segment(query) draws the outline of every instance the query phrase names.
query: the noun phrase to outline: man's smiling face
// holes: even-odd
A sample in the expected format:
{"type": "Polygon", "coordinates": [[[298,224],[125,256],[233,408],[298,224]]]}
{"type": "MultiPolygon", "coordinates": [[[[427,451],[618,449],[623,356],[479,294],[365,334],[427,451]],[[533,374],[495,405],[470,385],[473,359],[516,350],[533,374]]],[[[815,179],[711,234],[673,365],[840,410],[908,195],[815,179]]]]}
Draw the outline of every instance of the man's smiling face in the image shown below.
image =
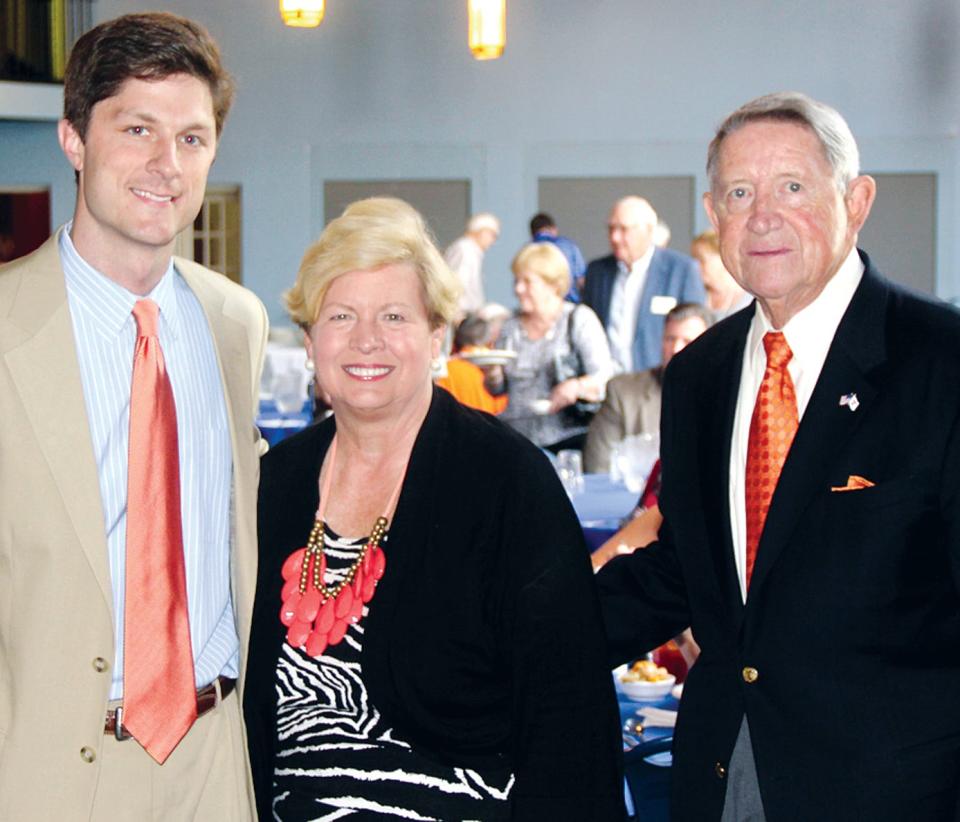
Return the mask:
{"type": "Polygon", "coordinates": [[[873,196],[873,181],[866,177],[855,178],[842,193],[815,132],[800,123],[761,120],[746,124],[725,138],[720,148],[716,178],[704,199],[707,212],[719,235],[721,254],[725,267],[745,290],[756,296],[774,325],[778,328],[818,296],[853,247],[858,230],[866,218],[873,196]]]}
{"type": "Polygon", "coordinates": [[[202,204],[208,172],[216,154],[217,137],[210,89],[202,80],[180,73],[158,80],[127,79],[117,94],[94,105],[86,133],[82,138],[67,121],[61,122],[61,141],[65,152],[79,175],[78,199],[72,234],[77,250],[96,266],[96,258],[108,255],[114,259],[148,250],[169,251],[177,234],[194,220],[202,204]]]}

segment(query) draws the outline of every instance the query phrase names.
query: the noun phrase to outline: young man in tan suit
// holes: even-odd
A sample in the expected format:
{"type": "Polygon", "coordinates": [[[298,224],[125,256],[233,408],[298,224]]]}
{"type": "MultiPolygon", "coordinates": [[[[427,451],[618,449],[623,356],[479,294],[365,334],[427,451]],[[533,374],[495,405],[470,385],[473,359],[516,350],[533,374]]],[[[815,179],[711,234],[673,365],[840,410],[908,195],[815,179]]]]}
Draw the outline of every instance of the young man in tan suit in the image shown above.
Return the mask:
{"type": "Polygon", "coordinates": [[[233,90],[214,42],[201,26],[170,14],[137,14],[106,22],[83,36],[73,50],[65,77],[65,116],[59,126],[60,145],[78,175],[75,217],[36,252],[0,269],[0,677],[0,819],[111,820],[252,819],[251,792],[236,682],[242,683],[256,566],[255,515],[259,438],[253,420],[267,327],[265,309],[256,297],[212,271],[172,256],[175,236],[196,218],[233,90]],[[134,354],[143,341],[161,350],[159,376],[174,401],[162,426],[176,437],[171,448],[143,448],[130,423],[140,412],[134,354]],[[132,570],[141,567],[131,534],[146,532],[145,551],[155,548],[157,528],[178,538],[163,544],[173,583],[169,595],[154,573],[140,590],[129,588],[132,570]],[[185,684],[178,707],[187,711],[183,725],[171,733],[167,703],[157,699],[149,710],[132,704],[132,681],[146,672],[159,687],[146,687],[149,699],[174,678],[185,684]],[[157,673],[148,654],[178,642],[181,663],[157,673]],[[183,615],[182,632],[167,638],[166,608],[183,615]],[[138,306],[150,304],[157,330],[145,332],[138,306]],[[152,724],[169,742],[159,745],[142,729],[152,724]],[[164,460],[171,473],[151,473],[156,458],[164,460]],[[160,491],[175,502],[163,518],[160,491]]]}

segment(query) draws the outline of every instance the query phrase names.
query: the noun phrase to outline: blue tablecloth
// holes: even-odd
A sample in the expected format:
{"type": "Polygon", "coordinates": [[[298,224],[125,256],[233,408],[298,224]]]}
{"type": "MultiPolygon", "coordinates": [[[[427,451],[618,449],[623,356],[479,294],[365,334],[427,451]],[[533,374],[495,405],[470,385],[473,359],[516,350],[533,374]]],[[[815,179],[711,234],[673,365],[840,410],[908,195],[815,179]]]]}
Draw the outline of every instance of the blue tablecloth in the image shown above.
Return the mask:
{"type": "Polygon", "coordinates": [[[591,550],[596,549],[619,529],[621,521],[630,514],[637,502],[639,494],[630,491],[621,483],[613,484],[607,474],[586,474],[584,478],[584,489],[573,495],[572,502],[591,550]]]}
{"type": "Polygon", "coordinates": [[[291,413],[280,413],[272,399],[263,399],[260,401],[256,423],[263,436],[271,446],[276,444],[291,435],[305,428],[312,420],[312,410],[309,399],[300,411],[291,413]]]}

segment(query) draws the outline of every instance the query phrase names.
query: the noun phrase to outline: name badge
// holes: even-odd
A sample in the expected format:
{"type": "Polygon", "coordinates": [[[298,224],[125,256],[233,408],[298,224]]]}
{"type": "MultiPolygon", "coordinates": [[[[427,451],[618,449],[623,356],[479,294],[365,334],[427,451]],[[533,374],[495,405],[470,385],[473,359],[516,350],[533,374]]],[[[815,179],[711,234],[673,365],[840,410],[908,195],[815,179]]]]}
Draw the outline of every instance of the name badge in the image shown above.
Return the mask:
{"type": "Polygon", "coordinates": [[[650,309],[652,314],[659,315],[665,315],[677,305],[677,298],[665,295],[656,295],[651,298],[650,309]]]}

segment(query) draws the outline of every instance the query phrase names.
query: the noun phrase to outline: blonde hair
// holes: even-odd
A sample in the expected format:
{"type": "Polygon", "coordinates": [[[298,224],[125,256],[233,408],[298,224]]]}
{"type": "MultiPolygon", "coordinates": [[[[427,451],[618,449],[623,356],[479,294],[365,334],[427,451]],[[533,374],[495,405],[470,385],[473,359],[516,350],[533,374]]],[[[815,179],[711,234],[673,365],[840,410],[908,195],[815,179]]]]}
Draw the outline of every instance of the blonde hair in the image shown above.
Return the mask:
{"type": "Polygon", "coordinates": [[[546,283],[554,288],[559,296],[564,296],[570,288],[571,280],[569,265],[564,255],[553,243],[547,242],[526,244],[517,254],[512,261],[511,268],[516,277],[523,271],[528,270],[540,277],[546,283]]]}
{"type": "Polygon", "coordinates": [[[303,256],[294,285],[284,295],[284,302],[292,320],[305,329],[315,322],[327,291],[337,277],[353,271],[372,270],[393,264],[406,264],[413,267],[421,283],[423,299],[432,329],[448,323],[457,315],[461,286],[458,279],[444,261],[422,216],[405,201],[390,197],[375,197],[354,202],[347,207],[341,216],[331,221],[303,256]]]}
{"type": "Polygon", "coordinates": [[[702,245],[714,253],[720,255],[720,249],[719,238],[715,230],[709,229],[694,237],[691,243],[691,249],[697,245],[702,245]]]}

